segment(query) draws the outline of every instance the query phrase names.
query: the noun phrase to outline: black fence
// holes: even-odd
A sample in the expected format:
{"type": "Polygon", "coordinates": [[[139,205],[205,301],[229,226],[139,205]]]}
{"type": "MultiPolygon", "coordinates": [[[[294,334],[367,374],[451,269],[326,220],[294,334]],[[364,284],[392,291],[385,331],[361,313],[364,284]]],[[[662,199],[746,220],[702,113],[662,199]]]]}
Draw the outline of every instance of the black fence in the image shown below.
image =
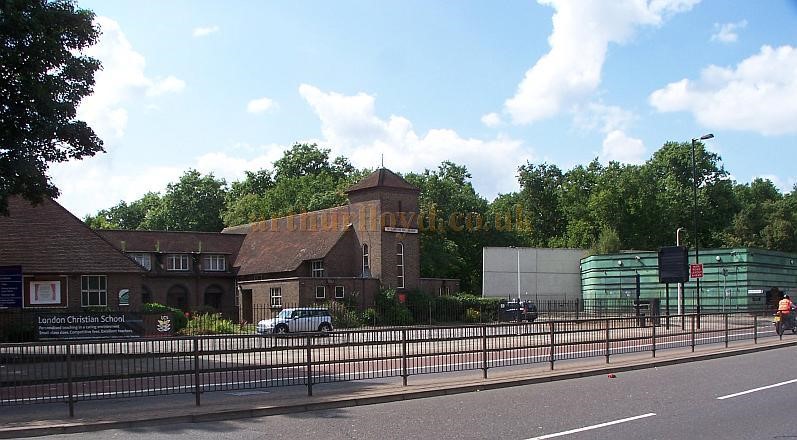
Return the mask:
{"type": "MultiPolygon", "coordinates": [[[[334,329],[378,328],[396,326],[426,326],[488,324],[504,322],[544,322],[554,320],[573,320],[614,317],[661,316],[673,315],[678,312],[675,300],[671,301],[668,310],[666,300],[650,298],[637,301],[629,298],[595,299],[570,299],[566,300],[544,299],[519,303],[495,298],[462,298],[442,296],[420,301],[383,301],[365,308],[335,301],[320,302],[314,306],[327,308],[330,312],[334,329]]],[[[123,315],[128,322],[139,322],[138,326],[129,332],[131,337],[145,337],[244,334],[255,334],[258,322],[274,318],[283,310],[299,307],[295,304],[284,304],[278,307],[262,304],[254,304],[251,313],[252,322],[240,321],[232,316],[218,313],[185,312],[164,307],[155,312],[151,308],[139,311],[112,312],[106,311],[84,311],[75,314],[98,322],[110,314],[123,315]],[[168,331],[160,331],[159,324],[164,319],[169,320],[168,331]]],[[[104,337],[120,336],[107,326],[83,334],[66,323],[57,331],[43,333],[41,320],[51,316],[60,316],[70,314],[62,310],[18,310],[0,310],[0,342],[29,342],[62,339],[84,339],[92,337],[100,332],[107,332],[104,337]]],[[[760,313],[774,309],[762,303],[753,303],[746,297],[732,297],[714,298],[706,297],[701,305],[701,313],[743,312],[760,313]]],[[[681,312],[696,313],[696,305],[690,300],[681,312]]]]}
{"type": "Polygon", "coordinates": [[[0,344],[0,405],[62,402],[68,405],[70,416],[74,415],[74,403],[79,401],[173,394],[193,394],[197,406],[205,392],[264,388],[297,385],[306,386],[309,396],[317,384],[401,376],[405,386],[410,376],[481,369],[485,378],[491,368],[540,364],[553,369],[556,362],[593,357],[609,357],[625,353],[651,352],[654,357],[661,350],[710,344],[728,344],[740,340],[754,340],[775,335],[771,319],[745,312],[735,313],[654,317],[625,317],[428,327],[402,327],[269,336],[245,335],[201,336],[127,340],[96,340],[0,344]]]}

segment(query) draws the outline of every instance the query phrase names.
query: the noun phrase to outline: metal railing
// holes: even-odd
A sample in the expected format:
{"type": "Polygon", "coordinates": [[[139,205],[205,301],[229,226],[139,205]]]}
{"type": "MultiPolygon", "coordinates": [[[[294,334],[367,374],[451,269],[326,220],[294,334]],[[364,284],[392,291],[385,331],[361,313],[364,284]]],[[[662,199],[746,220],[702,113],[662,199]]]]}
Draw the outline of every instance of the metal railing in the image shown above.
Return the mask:
{"type": "Polygon", "coordinates": [[[482,369],[485,379],[489,369],[521,365],[548,364],[552,370],[556,362],[593,357],[605,357],[607,364],[613,355],[650,351],[654,357],[661,350],[710,344],[720,344],[775,335],[771,321],[749,313],[714,314],[661,317],[627,317],[521,323],[484,324],[460,326],[390,328],[306,334],[262,336],[248,335],[202,336],[117,341],[95,340],[46,343],[0,344],[0,405],[63,402],[68,404],[70,416],[74,416],[74,403],[78,401],[172,394],[194,394],[198,406],[203,392],[305,385],[310,396],[316,384],[400,376],[406,386],[409,376],[482,369]]]}

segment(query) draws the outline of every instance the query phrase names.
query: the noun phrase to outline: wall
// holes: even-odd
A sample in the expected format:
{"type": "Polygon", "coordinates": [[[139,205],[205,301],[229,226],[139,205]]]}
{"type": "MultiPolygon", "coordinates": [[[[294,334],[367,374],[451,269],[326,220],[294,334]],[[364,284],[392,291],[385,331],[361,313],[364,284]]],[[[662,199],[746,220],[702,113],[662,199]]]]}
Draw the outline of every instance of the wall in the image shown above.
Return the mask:
{"type": "Polygon", "coordinates": [[[520,299],[528,300],[575,299],[581,297],[581,272],[579,263],[586,251],[582,249],[513,248],[485,247],[483,251],[483,296],[490,297],[516,298],[518,294],[518,258],[520,265],[520,299]]]}

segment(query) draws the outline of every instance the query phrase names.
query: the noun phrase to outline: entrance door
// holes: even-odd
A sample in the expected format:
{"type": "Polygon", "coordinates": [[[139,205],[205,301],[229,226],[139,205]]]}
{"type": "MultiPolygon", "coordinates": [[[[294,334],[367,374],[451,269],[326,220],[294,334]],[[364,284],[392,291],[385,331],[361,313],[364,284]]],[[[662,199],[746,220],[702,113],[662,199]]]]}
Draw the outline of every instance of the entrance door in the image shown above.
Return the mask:
{"type": "Polygon", "coordinates": [[[253,315],[252,296],[252,289],[242,289],[240,292],[240,306],[241,320],[251,323],[254,323],[253,315]]]}

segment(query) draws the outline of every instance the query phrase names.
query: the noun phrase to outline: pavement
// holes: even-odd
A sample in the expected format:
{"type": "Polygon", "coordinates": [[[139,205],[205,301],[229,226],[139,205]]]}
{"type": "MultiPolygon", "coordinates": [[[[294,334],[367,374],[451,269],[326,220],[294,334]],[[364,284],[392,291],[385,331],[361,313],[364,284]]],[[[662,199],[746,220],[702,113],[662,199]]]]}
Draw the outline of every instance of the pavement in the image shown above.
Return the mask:
{"type": "Polygon", "coordinates": [[[789,338],[781,341],[774,339],[755,344],[751,341],[733,342],[728,349],[721,345],[698,346],[694,354],[689,347],[656,351],[655,359],[650,352],[621,355],[612,355],[610,365],[602,357],[556,362],[553,372],[546,363],[488,370],[488,378],[484,379],[481,370],[466,372],[410,376],[405,387],[400,377],[313,385],[313,396],[308,396],[306,386],[210,392],[201,394],[201,405],[197,407],[194,394],[185,394],[76,402],[75,407],[75,418],[69,418],[67,403],[30,404],[4,407],[0,408],[0,438],[17,438],[96,431],[108,429],[128,429],[145,426],[216,421],[341,408],[503,388],[599,375],[617,374],[622,372],[745,354],[797,345],[797,339],[789,338]]]}

